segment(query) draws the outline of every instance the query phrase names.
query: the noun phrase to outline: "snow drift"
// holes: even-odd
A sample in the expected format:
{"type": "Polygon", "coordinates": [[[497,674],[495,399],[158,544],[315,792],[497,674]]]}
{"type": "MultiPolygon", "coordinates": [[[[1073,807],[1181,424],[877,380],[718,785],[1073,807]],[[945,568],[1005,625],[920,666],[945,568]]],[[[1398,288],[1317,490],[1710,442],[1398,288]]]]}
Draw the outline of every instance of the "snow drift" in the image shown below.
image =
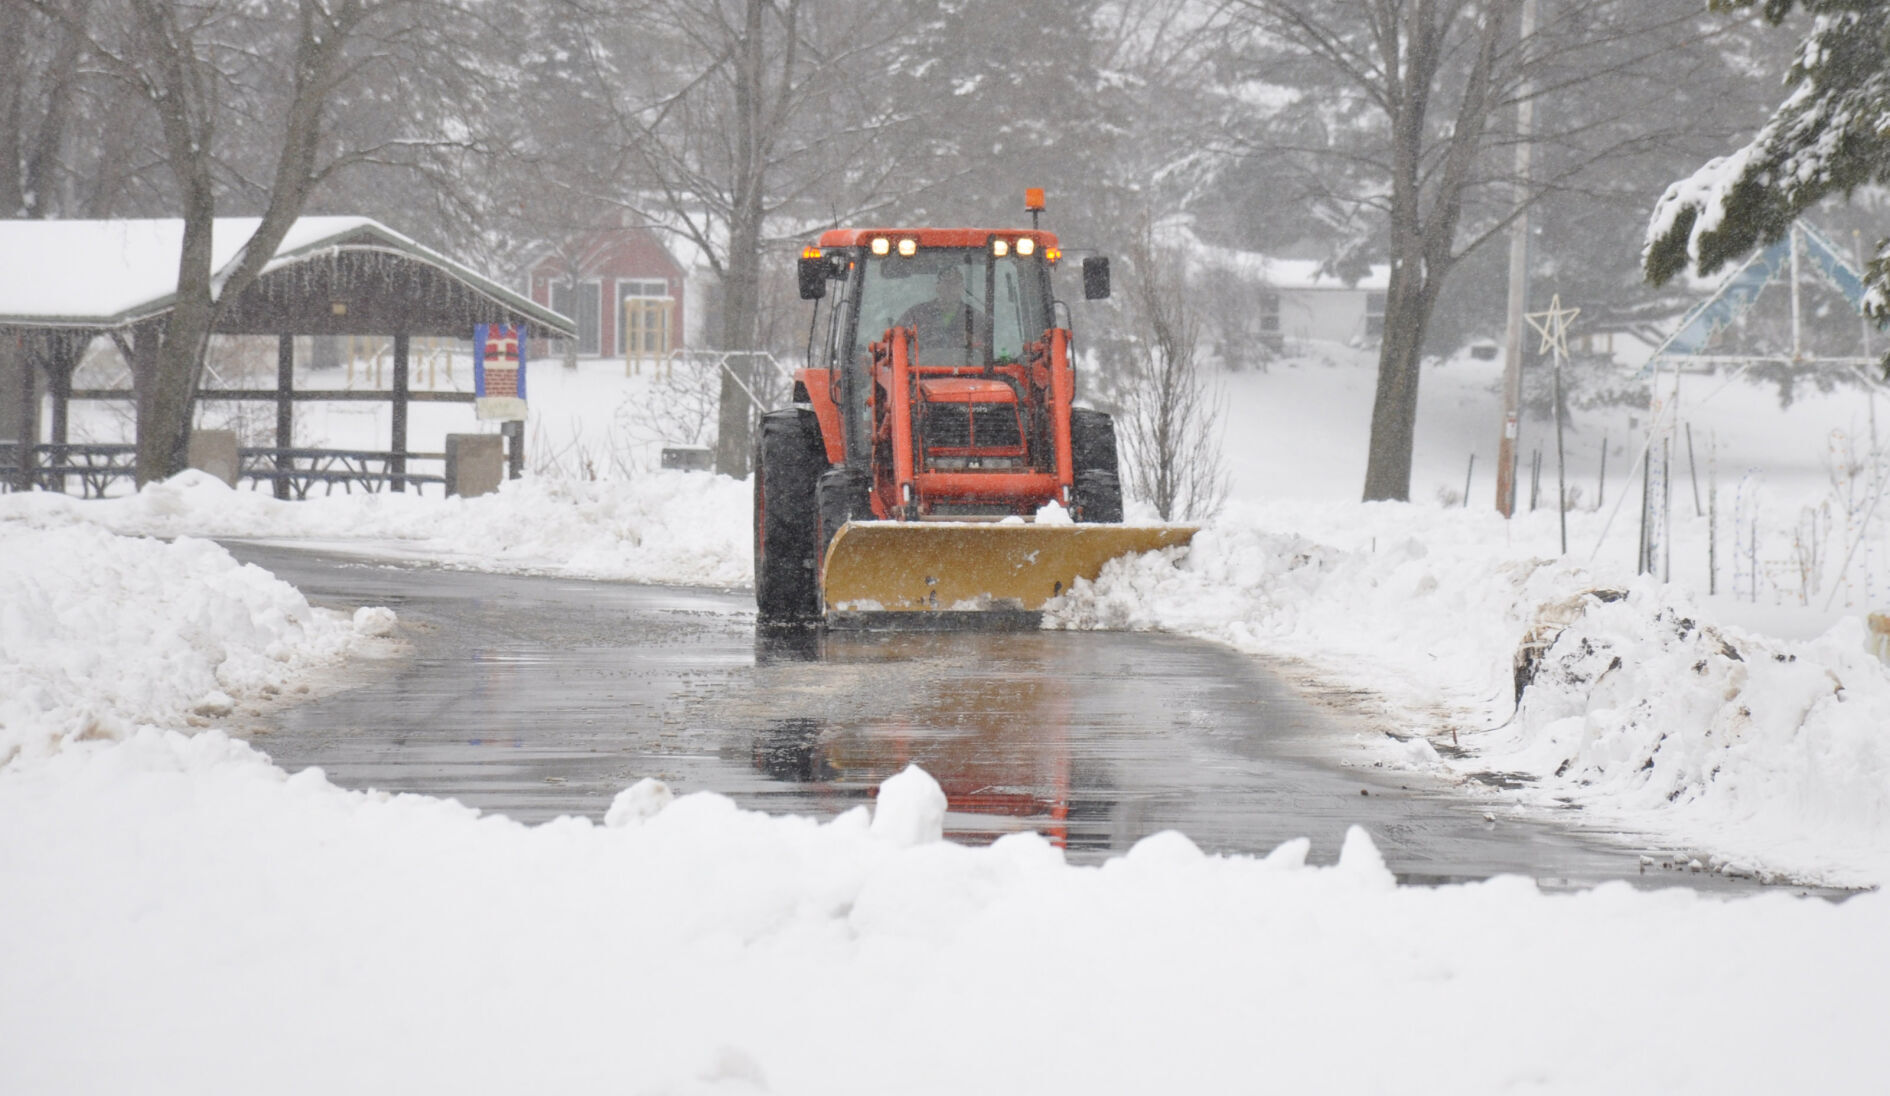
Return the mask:
{"type": "Polygon", "coordinates": [[[1528,779],[1515,800],[1543,808],[1578,802],[1594,816],[1721,853],[1717,866],[1728,870],[1775,871],[1837,884],[1871,884],[1890,876],[1890,668],[1868,654],[1862,624],[1852,616],[1813,641],[1785,641],[1706,623],[1684,590],[1643,578],[1612,587],[1573,563],[1516,557],[1487,516],[1394,504],[1339,508],[1279,506],[1233,513],[1196,537],[1190,549],[1114,561],[1093,584],[1080,583],[1048,617],[1051,627],[1156,629],[1203,636],[1253,653],[1308,662],[1329,678],[1382,695],[1394,703],[1383,729],[1397,736],[1428,736],[1469,748],[1469,758],[1435,765],[1459,775],[1495,771],[1528,779]],[[1519,650],[1539,645],[1520,705],[1515,705],[1519,650]],[[1350,548],[1271,529],[1317,530],[1335,523],[1350,548]]]}
{"type": "Polygon", "coordinates": [[[0,764],[46,754],[69,742],[126,737],[141,722],[172,726],[229,715],[239,704],[272,698],[319,666],[334,664],[372,637],[390,633],[392,612],[365,608],[353,618],[312,608],[296,589],[253,566],[240,565],[216,544],[183,536],[172,542],[120,537],[85,523],[42,528],[17,518],[0,520],[0,636],[0,764]]]}

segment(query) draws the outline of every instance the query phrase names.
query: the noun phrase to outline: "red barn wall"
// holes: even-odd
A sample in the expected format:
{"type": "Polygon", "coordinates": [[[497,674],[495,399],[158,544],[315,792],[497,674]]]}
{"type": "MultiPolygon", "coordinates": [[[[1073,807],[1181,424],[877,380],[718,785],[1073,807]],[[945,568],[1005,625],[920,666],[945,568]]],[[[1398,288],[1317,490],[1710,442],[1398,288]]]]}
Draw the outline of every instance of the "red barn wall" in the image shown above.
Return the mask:
{"type": "Polygon", "coordinates": [[[683,347],[685,296],[685,273],[649,229],[637,228],[605,228],[574,242],[563,255],[554,251],[539,259],[530,269],[529,296],[536,302],[551,308],[554,284],[567,278],[569,266],[576,265],[579,282],[596,282],[599,295],[599,352],[606,357],[619,353],[617,329],[621,318],[619,284],[628,281],[664,280],[675,303],[671,344],[674,349],[683,347]]]}

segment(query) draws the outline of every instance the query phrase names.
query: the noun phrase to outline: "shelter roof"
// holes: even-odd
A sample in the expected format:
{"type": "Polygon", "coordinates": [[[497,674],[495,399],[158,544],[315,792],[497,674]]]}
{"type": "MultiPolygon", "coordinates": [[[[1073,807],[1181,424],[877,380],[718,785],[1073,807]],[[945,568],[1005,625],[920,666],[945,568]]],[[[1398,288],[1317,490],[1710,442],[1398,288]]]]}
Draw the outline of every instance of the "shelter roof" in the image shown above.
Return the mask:
{"type": "MultiPolygon", "coordinates": [[[[571,336],[572,321],[497,282],[368,218],[312,216],[297,219],[258,281],[231,310],[252,319],[230,330],[300,333],[395,331],[386,324],[401,319],[400,329],[419,334],[458,330],[465,315],[479,314],[475,322],[524,322],[545,334],[571,336]],[[351,321],[330,302],[341,282],[361,282],[364,270],[392,265],[411,283],[425,283],[421,300],[400,302],[365,300],[351,321]],[[307,300],[294,307],[288,302],[299,284],[307,300]]],[[[173,304],[183,232],[182,219],[81,220],[0,220],[0,287],[0,326],[103,330],[125,327],[167,312],[173,304]]],[[[212,267],[219,270],[232,261],[260,224],[259,218],[217,218],[213,229],[212,267]]],[[[383,268],[375,288],[384,294],[390,279],[383,268]]]]}

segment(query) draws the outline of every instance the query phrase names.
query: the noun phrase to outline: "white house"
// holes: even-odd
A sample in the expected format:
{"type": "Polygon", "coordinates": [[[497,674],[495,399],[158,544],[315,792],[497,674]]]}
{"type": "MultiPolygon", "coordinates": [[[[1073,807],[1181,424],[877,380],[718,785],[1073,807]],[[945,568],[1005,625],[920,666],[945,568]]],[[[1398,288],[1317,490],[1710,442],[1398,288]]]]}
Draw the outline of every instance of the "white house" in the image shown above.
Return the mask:
{"type": "Polygon", "coordinates": [[[1382,335],[1389,265],[1373,263],[1357,281],[1348,282],[1324,270],[1319,260],[1277,258],[1257,253],[1202,245],[1197,252],[1197,273],[1207,279],[1239,285],[1256,320],[1254,327],[1261,341],[1277,352],[1286,341],[1322,341],[1357,346],[1375,344],[1382,335]]]}

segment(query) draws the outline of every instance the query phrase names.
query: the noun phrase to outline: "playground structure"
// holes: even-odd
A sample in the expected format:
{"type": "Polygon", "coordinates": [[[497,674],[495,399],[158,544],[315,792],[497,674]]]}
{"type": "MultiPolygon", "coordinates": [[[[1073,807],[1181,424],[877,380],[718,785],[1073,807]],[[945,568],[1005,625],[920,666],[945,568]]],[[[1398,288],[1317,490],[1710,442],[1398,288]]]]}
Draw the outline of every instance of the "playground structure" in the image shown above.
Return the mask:
{"type": "MultiPolygon", "coordinates": [[[[440,378],[444,376],[446,390],[457,390],[454,367],[455,355],[462,353],[470,356],[470,349],[461,348],[464,340],[440,337],[414,339],[409,350],[411,375],[417,386],[430,391],[441,389],[440,378]]],[[[351,335],[346,339],[344,388],[352,389],[357,386],[357,366],[360,370],[360,384],[379,390],[385,386],[386,371],[391,369],[395,353],[394,339],[351,335]]]]}
{"type": "Polygon", "coordinates": [[[1877,395],[1885,387],[1873,349],[1874,325],[1864,313],[1865,287],[1858,268],[1816,227],[1800,219],[1780,240],[1758,251],[1685,314],[1638,375],[1650,381],[1650,426],[1635,469],[1643,482],[1637,571],[1671,577],[1675,480],[1685,475],[1697,517],[1707,518],[1708,594],[1719,592],[1722,569],[1730,580],[1726,591],[1744,600],[1759,601],[1762,577],[1777,597],[1830,609],[1842,596],[1845,605],[1871,604],[1884,594],[1873,586],[1873,529],[1881,529],[1880,504],[1890,479],[1876,413],[1877,395]],[[1700,491],[1700,466],[1691,424],[1682,414],[1683,376],[1711,376],[1717,386],[1688,400],[1702,404],[1758,368],[1769,366],[1815,374],[1822,370],[1841,372],[1864,388],[1868,438],[1856,440],[1847,430],[1833,429],[1828,439],[1832,486],[1825,500],[1801,509],[1783,553],[1760,551],[1761,484],[1755,470],[1744,473],[1734,491],[1730,538],[1723,544],[1720,535],[1717,444],[1707,437],[1705,502],[1700,491]],[[1857,353],[1833,353],[1829,325],[1812,337],[1804,293],[1808,273],[1833,290],[1858,318],[1857,353]],[[1784,282],[1789,294],[1785,345],[1747,349],[1729,344],[1766,289],[1784,282]],[[1859,454],[1857,441],[1867,440],[1867,449],[1859,454]]]}

